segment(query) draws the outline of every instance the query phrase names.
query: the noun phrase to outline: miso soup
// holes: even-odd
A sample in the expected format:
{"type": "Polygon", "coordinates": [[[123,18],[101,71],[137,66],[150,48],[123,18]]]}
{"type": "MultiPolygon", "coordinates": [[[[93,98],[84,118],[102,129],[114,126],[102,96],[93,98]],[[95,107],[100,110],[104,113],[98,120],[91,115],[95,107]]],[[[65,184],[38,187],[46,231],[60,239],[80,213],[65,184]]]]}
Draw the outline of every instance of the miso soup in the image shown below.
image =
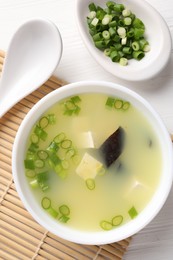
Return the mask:
{"type": "Polygon", "coordinates": [[[47,110],[35,124],[28,138],[26,153],[24,164],[26,177],[33,193],[36,199],[45,212],[63,224],[75,229],[82,230],[93,231],[110,230],[126,223],[137,217],[151,199],[159,183],[162,169],[161,148],[151,124],[143,114],[129,102],[118,97],[109,97],[104,94],[88,93],[70,97],[57,103],[47,110]]]}

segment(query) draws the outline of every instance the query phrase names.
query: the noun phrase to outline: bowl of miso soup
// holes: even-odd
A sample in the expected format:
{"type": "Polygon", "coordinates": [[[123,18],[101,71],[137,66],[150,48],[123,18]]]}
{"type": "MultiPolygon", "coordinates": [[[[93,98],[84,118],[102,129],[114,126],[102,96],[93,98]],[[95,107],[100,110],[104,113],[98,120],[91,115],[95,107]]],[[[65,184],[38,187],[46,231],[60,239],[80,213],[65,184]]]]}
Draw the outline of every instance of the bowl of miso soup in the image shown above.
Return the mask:
{"type": "Polygon", "coordinates": [[[111,82],[95,81],[84,81],[67,85],[54,91],[43,98],[32,108],[23,121],[17,133],[13,148],[12,166],[14,179],[18,193],[26,208],[37,222],[49,231],[62,238],[76,243],[96,245],[111,243],[124,239],[136,233],[147,225],[158,213],[167,199],[172,183],[173,170],[172,165],[173,156],[171,139],[161,119],[149,103],[136,93],[124,87],[111,82]]]}

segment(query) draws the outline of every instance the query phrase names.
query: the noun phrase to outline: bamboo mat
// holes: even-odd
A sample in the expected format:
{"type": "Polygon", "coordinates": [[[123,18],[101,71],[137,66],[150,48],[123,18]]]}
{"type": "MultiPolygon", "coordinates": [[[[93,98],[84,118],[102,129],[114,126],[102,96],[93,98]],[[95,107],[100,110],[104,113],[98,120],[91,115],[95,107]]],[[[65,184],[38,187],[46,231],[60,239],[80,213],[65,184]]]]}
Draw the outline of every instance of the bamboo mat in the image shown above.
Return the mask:
{"type": "MultiPolygon", "coordinates": [[[[68,260],[75,259],[84,260],[91,259],[95,260],[110,259],[118,260],[122,259],[125,252],[130,242],[130,238],[124,240],[117,243],[107,245],[97,246],[80,245],[66,241],[54,235],[46,230],[36,222],[24,207],[16,191],[12,176],[11,162],[12,148],[17,129],[25,116],[35,103],[36,103],[44,96],[50,92],[66,84],[66,82],[53,76],[37,90],[22,100],[0,119],[0,259],[7,260],[27,260],[31,259],[42,260],[46,259],[50,260],[61,259],[68,260]]],[[[0,51],[0,73],[1,71],[5,55],[4,51],[0,51]]]]}

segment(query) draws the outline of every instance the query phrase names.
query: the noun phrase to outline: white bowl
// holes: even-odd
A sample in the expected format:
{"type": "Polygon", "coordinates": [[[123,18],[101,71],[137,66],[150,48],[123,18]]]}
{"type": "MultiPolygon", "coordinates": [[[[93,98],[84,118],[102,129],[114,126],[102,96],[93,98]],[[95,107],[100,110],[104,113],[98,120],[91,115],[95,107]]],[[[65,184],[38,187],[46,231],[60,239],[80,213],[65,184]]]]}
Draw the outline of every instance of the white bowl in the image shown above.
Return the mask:
{"type": "MultiPolygon", "coordinates": [[[[155,76],[165,67],[169,60],[171,52],[171,38],[169,30],[166,23],[161,16],[151,5],[144,1],[134,0],[124,0],[123,2],[120,0],[114,1],[118,3],[123,3],[127,7],[139,18],[143,21],[146,27],[146,37],[149,42],[151,49],[145,56],[142,60],[138,61],[134,60],[135,59],[129,61],[129,65],[125,66],[122,66],[117,63],[113,63],[110,58],[105,56],[104,53],[95,47],[91,36],[90,36],[87,23],[86,18],[89,13],[88,5],[92,1],[88,0],[76,0],[76,18],[79,31],[84,42],[90,53],[101,66],[106,70],[111,73],[115,76],[122,79],[130,81],[137,81],[146,80],[151,78],[155,76]]],[[[94,3],[99,6],[106,7],[106,0],[95,0],[94,3]]]]}
{"type": "Polygon", "coordinates": [[[48,230],[61,238],[74,242],[84,244],[104,244],[116,242],[126,238],[136,233],[148,224],[157,214],[163,205],[169,193],[172,184],[173,174],[173,156],[172,145],[170,137],[160,118],[147,101],[146,101],[140,96],[134,92],[122,86],[110,82],[92,81],[83,81],[85,82],[72,83],[54,91],[43,98],[34,106],[26,116],[18,130],[13,147],[12,160],[12,167],[14,179],[17,191],[26,208],[31,214],[35,220],[48,230]],[[31,191],[25,176],[24,161],[27,139],[33,125],[48,108],[57,102],[72,95],[80,94],[83,93],[104,93],[113,96],[117,96],[130,102],[136,107],[142,111],[151,123],[159,140],[162,149],[163,169],[158,187],[151,200],[143,211],[133,220],[117,228],[110,231],[88,232],[76,230],[63,225],[52,218],[41,208],[31,191]]]}

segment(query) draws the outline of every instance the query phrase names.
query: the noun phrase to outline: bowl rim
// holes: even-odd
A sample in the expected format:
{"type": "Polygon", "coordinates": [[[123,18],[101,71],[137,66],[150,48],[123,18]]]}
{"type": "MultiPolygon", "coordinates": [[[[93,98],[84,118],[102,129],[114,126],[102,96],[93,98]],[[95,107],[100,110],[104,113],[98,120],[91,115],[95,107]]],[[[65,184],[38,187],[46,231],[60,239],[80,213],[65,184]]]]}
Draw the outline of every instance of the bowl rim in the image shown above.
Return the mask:
{"type": "Polygon", "coordinates": [[[71,83],[48,94],[35,104],[33,108],[28,113],[22,122],[17,132],[12,151],[12,166],[13,176],[17,191],[26,208],[37,222],[49,231],[62,238],[69,241],[81,244],[99,245],[116,242],[131,236],[139,231],[147,225],[158,213],[166,201],[172,185],[173,175],[173,152],[171,139],[160,117],[148,102],[142,97],[135,92],[125,87],[115,83],[103,81],[81,81],[79,82],[71,83]],[[55,220],[48,216],[32,198],[31,194],[28,195],[29,189],[25,181],[22,182],[21,172],[24,168],[22,157],[24,154],[26,138],[27,138],[34,121],[38,120],[42,113],[50,107],[56,102],[78,93],[96,93],[94,92],[108,93],[108,88],[110,92],[115,91],[115,97],[119,93],[135,100],[147,109],[146,110],[152,114],[151,120],[155,118],[157,127],[159,126],[158,130],[162,135],[162,146],[168,153],[163,155],[167,173],[167,177],[163,173],[159,186],[159,192],[157,191],[144,210],[133,220],[116,229],[107,232],[103,231],[95,232],[85,232],[68,228],[61,224],[56,222],[56,229],[55,226],[55,220]],[[94,84],[95,88],[92,88],[94,84]]]}

